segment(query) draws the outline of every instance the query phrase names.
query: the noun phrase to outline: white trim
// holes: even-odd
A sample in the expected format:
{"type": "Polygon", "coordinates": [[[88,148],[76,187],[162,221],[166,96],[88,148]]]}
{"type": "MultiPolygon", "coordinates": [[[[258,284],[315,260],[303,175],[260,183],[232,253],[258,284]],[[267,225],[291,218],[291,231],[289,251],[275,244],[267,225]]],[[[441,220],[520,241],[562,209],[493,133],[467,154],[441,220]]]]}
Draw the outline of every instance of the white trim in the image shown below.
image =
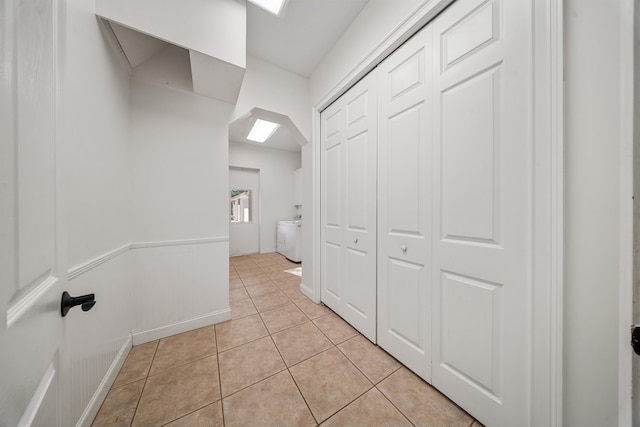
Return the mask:
{"type": "Polygon", "coordinates": [[[178,240],[156,241],[147,242],[131,243],[130,248],[133,249],[139,249],[161,247],[177,246],[202,244],[219,243],[229,242],[229,236],[224,236],[222,237],[216,237],[178,240]]]}
{"type": "Polygon", "coordinates": [[[105,253],[93,259],[81,264],[74,267],[68,270],[68,280],[70,281],[85,273],[110,260],[116,257],[130,249],[130,244],[126,244],[122,246],[111,251],[105,253]]]}
{"type": "Polygon", "coordinates": [[[68,270],[68,282],[108,261],[126,252],[131,249],[140,249],[160,247],[217,243],[222,243],[230,241],[227,235],[220,237],[216,237],[193,239],[189,239],[162,241],[143,242],[135,243],[129,243],[113,250],[105,253],[93,259],[78,265],[68,270]]]}
{"type": "Polygon", "coordinates": [[[32,424],[42,404],[44,399],[52,384],[57,372],[55,368],[57,361],[55,359],[49,365],[45,373],[42,377],[24,412],[22,417],[16,427],[30,427],[32,424]]]}
{"type": "Polygon", "coordinates": [[[124,363],[132,346],[132,340],[131,335],[129,335],[119,351],[93,395],[79,419],[75,427],[90,427],[95,418],[108,393],[124,363]]]}
{"type": "Polygon", "coordinates": [[[265,249],[261,249],[260,252],[259,250],[260,254],[272,253],[276,252],[276,248],[267,248],[265,249]]]}
{"type": "Polygon", "coordinates": [[[60,280],[56,277],[49,275],[30,291],[16,302],[10,305],[9,309],[7,311],[7,328],[10,328],[14,324],[33,307],[36,302],[60,280]]]}
{"type": "Polygon", "coordinates": [[[634,103],[634,35],[635,13],[633,0],[622,0],[621,6],[620,39],[620,147],[620,240],[618,298],[619,304],[618,344],[618,426],[632,426],[633,352],[630,345],[630,327],[633,323],[633,235],[634,231],[633,216],[633,189],[634,103]]]}
{"type": "Polygon", "coordinates": [[[562,384],[563,346],[563,213],[564,199],[563,136],[564,132],[563,119],[564,111],[563,88],[563,0],[534,1],[533,41],[534,45],[533,70],[533,103],[534,167],[533,171],[534,187],[533,258],[531,300],[531,416],[530,425],[562,426],[563,389],[562,384]]]}
{"type": "Polygon", "coordinates": [[[133,341],[133,345],[137,345],[185,332],[219,323],[231,319],[231,314],[230,307],[187,320],[145,331],[133,333],[132,337],[133,341]]]}

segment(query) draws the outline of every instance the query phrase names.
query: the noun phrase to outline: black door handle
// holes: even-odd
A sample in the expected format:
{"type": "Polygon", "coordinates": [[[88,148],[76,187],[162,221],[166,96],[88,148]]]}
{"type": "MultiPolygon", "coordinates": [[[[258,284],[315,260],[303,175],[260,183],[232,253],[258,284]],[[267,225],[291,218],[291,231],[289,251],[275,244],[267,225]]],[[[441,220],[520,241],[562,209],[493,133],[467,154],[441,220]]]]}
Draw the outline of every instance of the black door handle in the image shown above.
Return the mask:
{"type": "Polygon", "coordinates": [[[636,326],[632,328],[632,337],[631,344],[636,354],[640,355],[640,326],[636,326]]]}
{"type": "Polygon", "coordinates": [[[89,311],[96,303],[95,298],[95,294],[89,294],[77,297],[71,297],[68,292],[64,291],[62,295],[61,306],[61,313],[62,317],[65,317],[71,308],[80,304],[83,311],[89,311]]]}

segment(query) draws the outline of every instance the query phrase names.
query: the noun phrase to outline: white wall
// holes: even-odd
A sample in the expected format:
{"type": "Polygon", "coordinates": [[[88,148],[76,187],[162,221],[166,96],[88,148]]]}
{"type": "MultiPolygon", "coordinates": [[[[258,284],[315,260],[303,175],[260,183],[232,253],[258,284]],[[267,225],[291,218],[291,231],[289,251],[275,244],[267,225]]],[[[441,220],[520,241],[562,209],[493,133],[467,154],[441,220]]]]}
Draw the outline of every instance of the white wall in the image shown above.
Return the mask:
{"type": "Polygon", "coordinates": [[[293,200],[293,171],[301,167],[301,153],[260,147],[249,144],[236,142],[229,142],[229,165],[240,167],[260,169],[260,197],[261,201],[260,224],[260,252],[273,252],[276,248],[276,239],[277,221],[285,219],[292,219],[297,213],[293,200]]]}
{"type": "Polygon", "coordinates": [[[621,11],[620,3],[607,0],[565,0],[565,205],[564,362],[564,426],[618,426],[618,332],[619,188],[620,172],[619,167],[620,58],[619,54],[621,11]]]}
{"type": "Polygon", "coordinates": [[[253,108],[259,108],[288,116],[294,123],[303,136],[309,141],[311,136],[311,120],[308,87],[308,80],[294,73],[282,69],[252,56],[247,56],[247,66],[243,82],[231,122],[232,122],[246,114],[253,108]]]}
{"type": "Polygon", "coordinates": [[[429,0],[370,0],[337,42],[318,65],[309,78],[310,99],[313,106],[338,84],[341,80],[361,63],[398,25],[402,23],[418,8],[429,0]]]}
{"type": "Polygon", "coordinates": [[[127,0],[97,0],[97,11],[99,15],[162,40],[166,40],[175,45],[190,49],[235,65],[244,68],[246,52],[246,2],[231,0],[184,0],[177,2],[170,0],[138,0],[134,3],[127,0]]]}
{"type": "Polygon", "coordinates": [[[223,320],[229,315],[228,294],[228,119],[231,112],[231,105],[183,91],[165,88],[136,80],[131,81],[131,139],[132,161],[131,196],[132,216],[132,242],[146,242],[134,251],[134,299],[138,306],[134,320],[134,343],[143,342],[158,336],[173,324],[176,328],[188,321],[203,318],[223,320]],[[175,298],[184,299],[184,303],[176,304],[175,298]]]}
{"type": "MultiPolygon", "coordinates": [[[[90,0],[67,0],[66,5],[66,19],[62,20],[65,30],[65,56],[60,58],[59,69],[62,75],[60,123],[63,127],[63,136],[58,146],[63,152],[61,168],[65,178],[63,200],[66,211],[65,223],[67,232],[58,237],[67,240],[69,268],[74,268],[129,243],[129,143],[129,79],[104,37],[94,14],[94,2],[90,0]]],[[[66,290],[73,296],[95,292],[97,304],[90,312],[73,309],[64,320],[65,344],[63,357],[68,356],[69,366],[62,362],[62,367],[69,369],[61,374],[70,388],[62,393],[73,398],[63,408],[63,424],[75,425],[82,415],[119,351],[128,345],[132,318],[129,303],[131,269],[126,251],[113,258],[71,279],[66,290]]]]}

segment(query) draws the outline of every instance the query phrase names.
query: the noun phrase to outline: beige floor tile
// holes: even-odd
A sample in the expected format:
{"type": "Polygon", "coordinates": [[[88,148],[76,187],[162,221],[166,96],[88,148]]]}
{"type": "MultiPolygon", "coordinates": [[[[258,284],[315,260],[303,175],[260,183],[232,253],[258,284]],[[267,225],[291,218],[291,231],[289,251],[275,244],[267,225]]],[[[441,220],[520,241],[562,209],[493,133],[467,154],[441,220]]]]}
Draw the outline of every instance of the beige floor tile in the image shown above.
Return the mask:
{"type": "Polygon", "coordinates": [[[270,282],[249,286],[247,286],[246,289],[252,299],[256,297],[275,293],[280,291],[276,285],[269,281],[270,282]]]}
{"type": "Polygon", "coordinates": [[[476,420],[475,420],[471,427],[484,427],[484,425],[483,424],[476,420]]]}
{"type": "Polygon", "coordinates": [[[216,339],[215,326],[210,326],[198,329],[172,336],[160,340],[158,346],[149,374],[150,375],[155,375],[171,368],[185,364],[212,354],[216,354],[216,339]]]}
{"type": "Polygon", "coordinates": [[[373,386],[359,370],[336,348],[332,348],[290,368],[290,372],[294,379],[317,421],[322,422],[367,391],[373,386]]]}
{"type": "Polygon", "coordinates": [[[249,294],[247,292],[244,287],[242,288],[238,288],[230,289],[229,292],[229,298],[230,302],[240,301],[241,300],[249,298],[249,294]]]}
{"type": "Polygon", "coordinates": [[[278,286],[296,286],[298,289],[301,283],[301,278],[297,276],[287,273],[288,275],[289,276],[278,281],[278,286]]]}
{"type": "Polygon", "coordinates": [[[97,415],[91,427],[129,427],[134,416],[145,382],[144,379],[136,382],[132,383],[110,390],[97,415]]]}
{"type": "Polygon", "coordinates": [[[278,291],[267,295],[259,296],[252,298],[258,312],[262,312],[270,310],[277,307],[291,303],[291,301],[285,294],[278,290],[278,291]]]}
{"type": "Polygon", "coordinates": [[[336,345],[345,341],[348,339],[358,335],[358,332],[345,321],[334,313],[330,315],[321,317],[313,320],[317,327],[336,345]]]}
{"type": "Polygon", "coordinates": [[[236,279],[230,279],[229,286],[230,289],[243,288],[244,286],[244,285],[241,279],[239,277],[236,279]]]}
{"type": "Polygon", "coordinates": [[[308,299],[307,296],[302,293],[299,289],[299,287],[293,287],[295,288],[284,289],[283,291],[292,301],[296,302],[308,299]]]}
{"type": "Polygon", "coordinates": [[[307,298],[307,299],[296,301],[296,305],[311,319],[315,319],[332,313],[332,311],[322,304],[316,304],[312,301],[307,298]]]}
{"type": "Polygon", "coordinates": [[[113,388],[119,387],[147,377],[150,368],[158,345],[158,340],[132,347],[112,387],[113,388]]]}
{"type": "Polygon", "coordinates": [[[267,272],[268,277],[276,283],[278,284],[280,283],[284,283],[289,282],[292,276],[291,274],[284,271],[284,270],[280,269],[280,270],[268,273],[267,272]]]}
{"type": "Polygon", "coordinates": [[[332,347],[331,343],[321,331],[311,322],[306,323],[293,327],[272,335],[272,337],[282,356],[287,366],[292,366],[306,359],[332,347]]]}
{"type": "Polygon", "coordinates": [[[238,256],[230,257],[230,262],[234,265],[238,265],[249,264],[253,263],[253,258],[249,255],[240,255],[242,256],[238,256]]]}
{"type": "Polygon", "coordinates": [[[236,273],[238,272],[229,272],[229,280],[233,280],[240,279],[240,276],[236,273]]]}
{"type": "Polygon", "coordinates": [[[371,343],[368,339],[361,335],[356,336],[337,346],[367,377],[372,382],[376,384],[402,366],[399,362],[392,357],[379,347],[371,343]]]}
{"type": "Polygon", "coordinates": [[[218,351],[221,352],[268,335],[268,332],[259,315],[255,314],[243,318],[222,323],[216,325],[216,331],[218,351]]]}
{"type": "Polygon", "coordinates": [[[244,268],[237,268],[240,277],[243,281],[243,282],[250,277],[258,276],[264,274],[261,268],[257,266],[256,266],[252,268],[242,269],[244,268]]]}
{"type": "Polygon", "coordinates": [[[231,315],[231,319],[234,320],[253,314],[258,313],[251,299],[249,298],[237,301],[230,301],[231,315]]]}
{"type": "Polygon", "coordinates": [[[210,356],[148,378],[132,425],[139,426],[161,425],[167,423],[214,402],[221,398],[218,376],[217,356],[210,356]]]}
{"type": "Polygon", "coordinates": [[[166,425],[166,427],[223,427],[223,421],[221,401],[216,402],[166,425]]]}
{"type": "Polygon", "coordinates": [[[287,368],[286,367],[278,351],[272,341],[271,337],[265,337],[255,341],[239,346],[219,354],[219,363],[221,387],[223,396],[227,396],[287,368]]]}
{"type": "Polygon", "coordinates": [[[373,427],[400,427],[404,426],[411,427],[412,425],[377,389],[373,388],[333,416],[321,425],[324,427],[358,427],[362,426],[373,427]]]}
{"type": "Polygon", "coordinates": [[[403,367],[381,382],[377,387],[412,423],[419,426],[440,427],[468,427],[473,420],[469,415],[439,392],[407,369],[403,367]]]}
{"type": "Polygon", "coordinates": [[[261,267],[266,274],[277,272],[283,270],[281,266],[278,264],[268,264],[270,265],[265,265],[261,266],[261,267]]]}
{"type": "Polygon", "coordinates": [[[286,370],[223,399],[225,423],[226,427],[245,426],[314,426],[315,422],[288,371],[286,370]]]}
{"type": "Polygon", "coordinates": [[[249,277],[243,278],[242,277],[243,284],[244,282],[245,287],[248,287],[261,284],[273,284],[270,278],[265,274],[261,272],[262,273],[258,274],[249,277]]]}
{"type": "Polygon", "coordinates": [[[295,304],[292,303],[281,307],[261,313],[261,316],[267,328],[271,334],[278,332],[293,326],[307,322],[308,318],[298,308],[295,304]]]}

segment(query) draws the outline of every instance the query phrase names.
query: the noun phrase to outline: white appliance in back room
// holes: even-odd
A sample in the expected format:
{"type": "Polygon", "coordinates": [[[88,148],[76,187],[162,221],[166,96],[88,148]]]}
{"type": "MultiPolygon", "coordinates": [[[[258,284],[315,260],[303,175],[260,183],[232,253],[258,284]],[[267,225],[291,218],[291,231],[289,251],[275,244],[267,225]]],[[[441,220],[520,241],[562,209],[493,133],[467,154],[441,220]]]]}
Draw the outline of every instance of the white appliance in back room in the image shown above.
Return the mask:
{"type": "Polygon", "coordinates": [[[293,262],[301,262],[301,219],[295,219],[293,220],[282,220],[278,222],[277,235],[277,252],[283,255],[293,262]]]}

